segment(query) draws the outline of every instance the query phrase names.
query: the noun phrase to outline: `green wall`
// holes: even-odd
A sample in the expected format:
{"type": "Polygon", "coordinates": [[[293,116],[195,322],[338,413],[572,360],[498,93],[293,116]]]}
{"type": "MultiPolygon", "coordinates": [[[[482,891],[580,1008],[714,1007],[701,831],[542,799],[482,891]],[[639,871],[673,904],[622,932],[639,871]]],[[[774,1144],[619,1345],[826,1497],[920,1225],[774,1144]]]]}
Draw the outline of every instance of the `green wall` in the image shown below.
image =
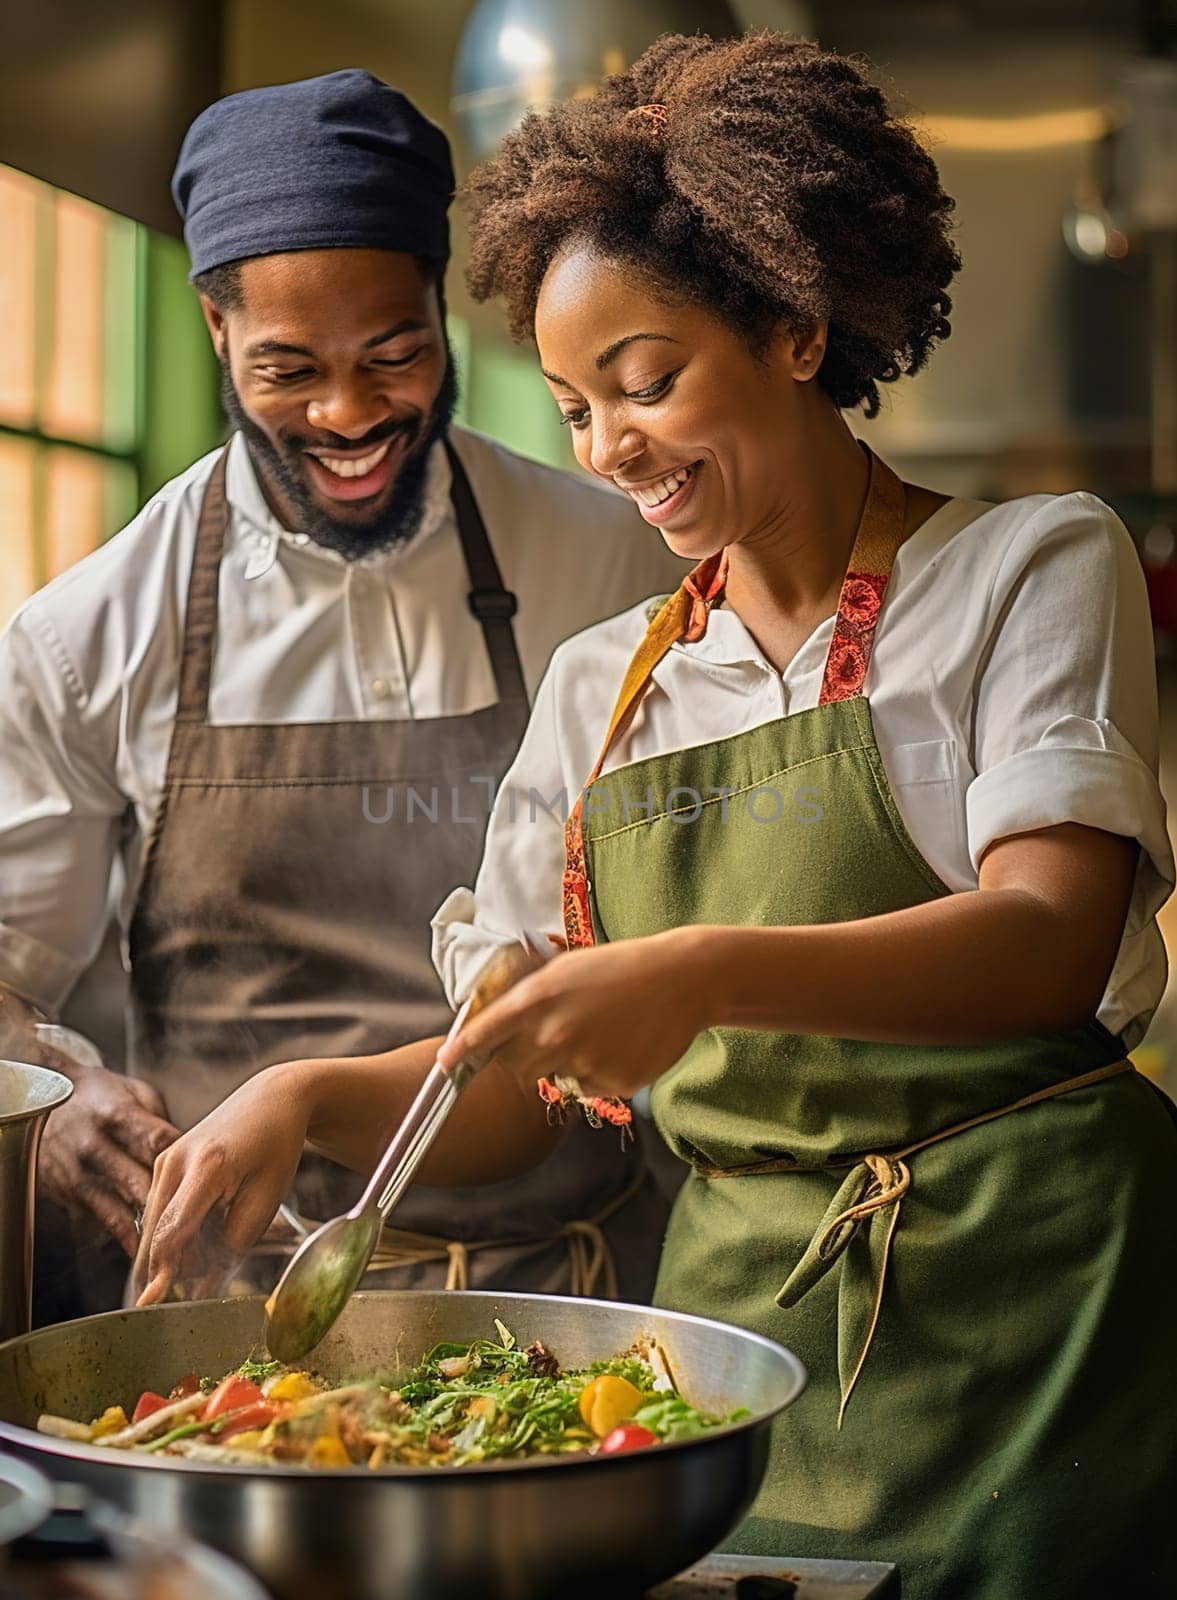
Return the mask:
{"type": "Polygon", "coordinates": [[[187,279],[189,260],[184,244],[156,232],[143,230],[143,297],[144,407],[141,455],[141,500],[145,500],[163,484],[208,451],[223,437],[224,425],[219,406],[219,371],[195,293],[187,279]]]}
{"type": "Polygon", "coordinates": [[[450,339],[457,358],[461,395],[457,416],[460,422],[497,439],[522,454],[567,470],[575,466],[567,434],[540,370],[535,352],[529,347],[517,348],[486,339],[474,339],[464,318],[449,316],[450,339]]]}

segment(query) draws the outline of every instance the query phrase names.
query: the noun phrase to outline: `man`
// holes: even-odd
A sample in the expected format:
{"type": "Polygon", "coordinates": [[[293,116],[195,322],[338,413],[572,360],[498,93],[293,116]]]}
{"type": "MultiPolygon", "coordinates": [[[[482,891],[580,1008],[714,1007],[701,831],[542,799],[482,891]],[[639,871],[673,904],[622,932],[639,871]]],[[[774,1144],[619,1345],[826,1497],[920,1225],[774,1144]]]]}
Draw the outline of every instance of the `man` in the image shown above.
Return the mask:
{"type": "MultiPolygon", "coordinates": [[[[44,1192],[87,1220],[83,1232],[38,1263],[44,1286],[81,1250],[80,1286],[41,1310],[62,1316],[118,1303],[155,1156],[251,1073],[279,1059],[382,1050],[449,1022],[429,951],[429,917],[450,888],[473,879],[492,793],[518,744],[534,687],[559,639],[679,580],[679,569],[625,501],[450,426],[456,383],[445,334],[443,286],[453,174],[445,136],[393,89],[355,70],[231,96],[203,112],[187,135],[173,182],[198,292],[220,365],[232,439],[161,490],[122,533],[28,602],[0,641],[0,1014],[8,1053],[46,1060],[72,1076],[75,1095],[48,1123],[40,1164],[44,1192]],[[99,947],[114,882],[130,980],[128,1074],[96,1064],[84,1041],[33,1042],[32,1026],[58,1008],[99,947]]],[[[582,1152],[489,1194],[415,1194],[380,1257],[400,1281],[468,1281],[552,1289],[608,1286],[608,1237],[629,1241],[627,1291],[647,1288],[663,1215],[637,1160],[584,1131],[582,1152]]],[[[309,1156],[294,1187],[294,1215],[320,1220],[351,1202],[358,1180],[309,1156]]],[[[273,1281],[274,1260],[247,1269],[252,1282],[273,1281]]]]}

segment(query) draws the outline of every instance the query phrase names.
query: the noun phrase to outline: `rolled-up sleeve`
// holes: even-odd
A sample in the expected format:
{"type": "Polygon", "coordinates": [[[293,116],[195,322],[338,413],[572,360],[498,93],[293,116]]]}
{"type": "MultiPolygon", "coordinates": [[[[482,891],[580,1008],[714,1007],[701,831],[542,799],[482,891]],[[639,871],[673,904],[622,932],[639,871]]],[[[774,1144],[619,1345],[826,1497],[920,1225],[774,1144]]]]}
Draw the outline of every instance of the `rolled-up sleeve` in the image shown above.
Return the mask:
{"type": "Polygon", "coordinates": [[[1012,542],[994,582],[991,629],[975,683],[973,765],[976,775],[965,796],[969,847],[975,868],[990,845],[1000,838],[1072,821],[1137,840],[1141,850],[1125,936],[1130,938],[1148,924],[1174,888],[1174,864],[1158,777],[1158,720],[1155,663],[1147,594],[1136,549],[1119,519],[1095,497],[1078,493],[1050,501],[1031,518],[1012,542]]]}
{"type": "Polygon", "coordinates": [[[105,928],[111,869],[118,847],[120,819],[127,803],[113,777],[114,760],[104,761],[85,718],[86,693],[75,669],[48,620],[29,607],[19,613],[0,638],[0,981],[34,1004],[54,1013],[96,952],[105,928]]]}

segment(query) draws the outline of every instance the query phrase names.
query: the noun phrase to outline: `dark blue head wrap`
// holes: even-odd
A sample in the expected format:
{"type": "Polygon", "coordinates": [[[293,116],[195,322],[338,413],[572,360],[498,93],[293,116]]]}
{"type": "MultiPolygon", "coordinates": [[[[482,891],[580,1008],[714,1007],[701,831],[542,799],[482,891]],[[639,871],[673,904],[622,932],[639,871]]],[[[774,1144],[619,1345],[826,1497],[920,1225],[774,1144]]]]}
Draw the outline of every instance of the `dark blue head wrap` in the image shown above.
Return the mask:
{"type": "Polygon", "coordinates": [[[447,136],[397,91],[363,70],[349,69],[298,82],[240,92],[216,102],[195,119],[184,140],[171,185],[192,261],[192,275],[243,258],[327,247],[384,248],[446,261],[449,254],[448,206],[455,186],[447,136]]]}

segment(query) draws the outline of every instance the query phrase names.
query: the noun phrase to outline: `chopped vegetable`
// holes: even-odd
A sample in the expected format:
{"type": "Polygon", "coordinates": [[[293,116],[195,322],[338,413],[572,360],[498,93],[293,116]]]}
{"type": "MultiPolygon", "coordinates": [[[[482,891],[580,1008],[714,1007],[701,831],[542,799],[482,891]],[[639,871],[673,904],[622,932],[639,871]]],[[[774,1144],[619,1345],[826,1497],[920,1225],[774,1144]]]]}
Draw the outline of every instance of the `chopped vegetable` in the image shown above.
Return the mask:
{"type": "Polygon", "coordinates": [[[541,1341],[536,1340],[525,1349],[524,1353],[532,1370],[545,1377],[557,1377],[561,1371],[558,1360],[541,1341]]]}
{"type": "Polygon", "coordinates": [[[579,1414],[598,1438],[604,1438],[625,1421],[634,1416],[643,1403],[643,1393],[626,1378],[612,1374],[602,1374],[592,1379],[579,1396],[579,1414]]]}
{"type": "Polygon", "coordinates": [[[90,1432],[90,1438],[93,1443],[102,1438],[119,1432],[127,1427],[127,1419],[123,1406],[113,1406],[107,1408],[100,1417],[93,1422],[90,1432]]]}
{"type": "Polygon", "coordinates": [[[153,1452],[167,1448],[178,1440],[190,1437],[212,1428],[212,1423],[206,1419],[198,1419],[183,1423],[154,1440],[145,1447],[147,1452],[153,1452]]]}
{"type": "Polygon", "coordinates": [[[252,1430],[262,1430],[279,1415],[278,1408],[264,1400],[246,1405],[227,1415],[222,1415],[214,1424],[210,1431],[219,1439],[226,1439],[236,1434],[252,1430]]]}
{"type": "Polygon", "coordinates": [[[615,1428],[602,1440],[599,1453],[605,1455],[622,1453],[660,1443],[658,1436],[647,1429],[635,1423],[628,1423],[615,1428]]]}
{"type": "Polygon", "coordinates": [[[133,1411],[132,1422],[137,1423],[166,1406],[168,1402],[164,1397],[152,1391],[144,1391],[140,1396],[133,1411]]]}
{"type": "MultiPolygon", "coordinates": [[[[675,1441],[697,1437],[715,1425],[713,1421],[699,1412],[674,1392],[658,1395],[636,1412],[633,1420],[656,1433],[661,1440],[675,1441]]],[[[732,1413],[726,1421],[735,1421],[748,1414],[746,1410],[732,1413]]]]}
{"type": "MultiPolygon", "coordinates": [[[[670,1383],[667,1362],[649,1340],[616,1357],[578,1370],[563,1370],[556,1355],[538,1340],[522,1349],[508,1329],[496,1321],[496,1337],[464,1343],[440,1342],[393,1385],[375,1379],[330,1386],[312,1373],[249,1360],[214,1384],[191,1373],[177,1386],[189,1392],[167,1402],[153,1390],[142,1393],[129,1427],[116,1406],[103,1415],[110,1428],[97,1442],[106,1447],[143,1449],[152,1454],[258,1467],[278,1461],[326,1470],[354,1467],[370,1470],[456,1466],[521,1456],[620,1453],[673,1439],[692,1438],[725,1420],[705,1416],[682,1399],[670,1383]]],[[[37,1426],[60,1437],[90,1440],[90,1426],[45,1415],[37,1426]]]]}
{"type": "Polygon", "coordinates": [[[37,1431],[43,1435],[75,1442],[89,1442],[91,1438],[91,1428],[88,1424],[46,1413],[39,1415],[37,1423],[37,1431]]]}
{"type": "Polygon", "coordinates": [[[137,1422],[117,1432],[105,1436],[97,1442],[101,1447],[122,1448],[134,1447],[156,1434],[164,1431],[172,1424],[200,1409],[204,1403],[204,1396],[198,1392],[168,1404],[137,1422]]]}
{"type": "Polygon", "coordinates": [[[264,1396],[257,1384],[236,1372],[223,1379],[210,1394],[201,1416],[210,1421],[246,1406],[252,1406],[264,1401],[264,1396]]]}
{"type": "Polygon", "coordinates": [[[263,1384],[263,1393],[272,1401],[294,1402],[308,1398],[319,1392],[319,1387],[307,1372],[288,1372],[276,1377],[272,1377],[263,1384]]]}
{"type": "Polygon", "coordinates": [[[347,1449],[339,1438],[331,1435],[322,1435],[313,1442],[309,1455],[309,1464],[322,1468],[347,1468],[353,1464],[347,1449]]]}
{"type": "MultiPolygon", "coordinates": [[[[199,1375],[194,1372],[190,1372],[182,1377],[169,1393],[169,1399],[174,1400],[185,1398],[202,1390],[204,1385],[199,1375]]],[[[212,1387],[211,1380],[208,1387],[212,1387]]]]}

